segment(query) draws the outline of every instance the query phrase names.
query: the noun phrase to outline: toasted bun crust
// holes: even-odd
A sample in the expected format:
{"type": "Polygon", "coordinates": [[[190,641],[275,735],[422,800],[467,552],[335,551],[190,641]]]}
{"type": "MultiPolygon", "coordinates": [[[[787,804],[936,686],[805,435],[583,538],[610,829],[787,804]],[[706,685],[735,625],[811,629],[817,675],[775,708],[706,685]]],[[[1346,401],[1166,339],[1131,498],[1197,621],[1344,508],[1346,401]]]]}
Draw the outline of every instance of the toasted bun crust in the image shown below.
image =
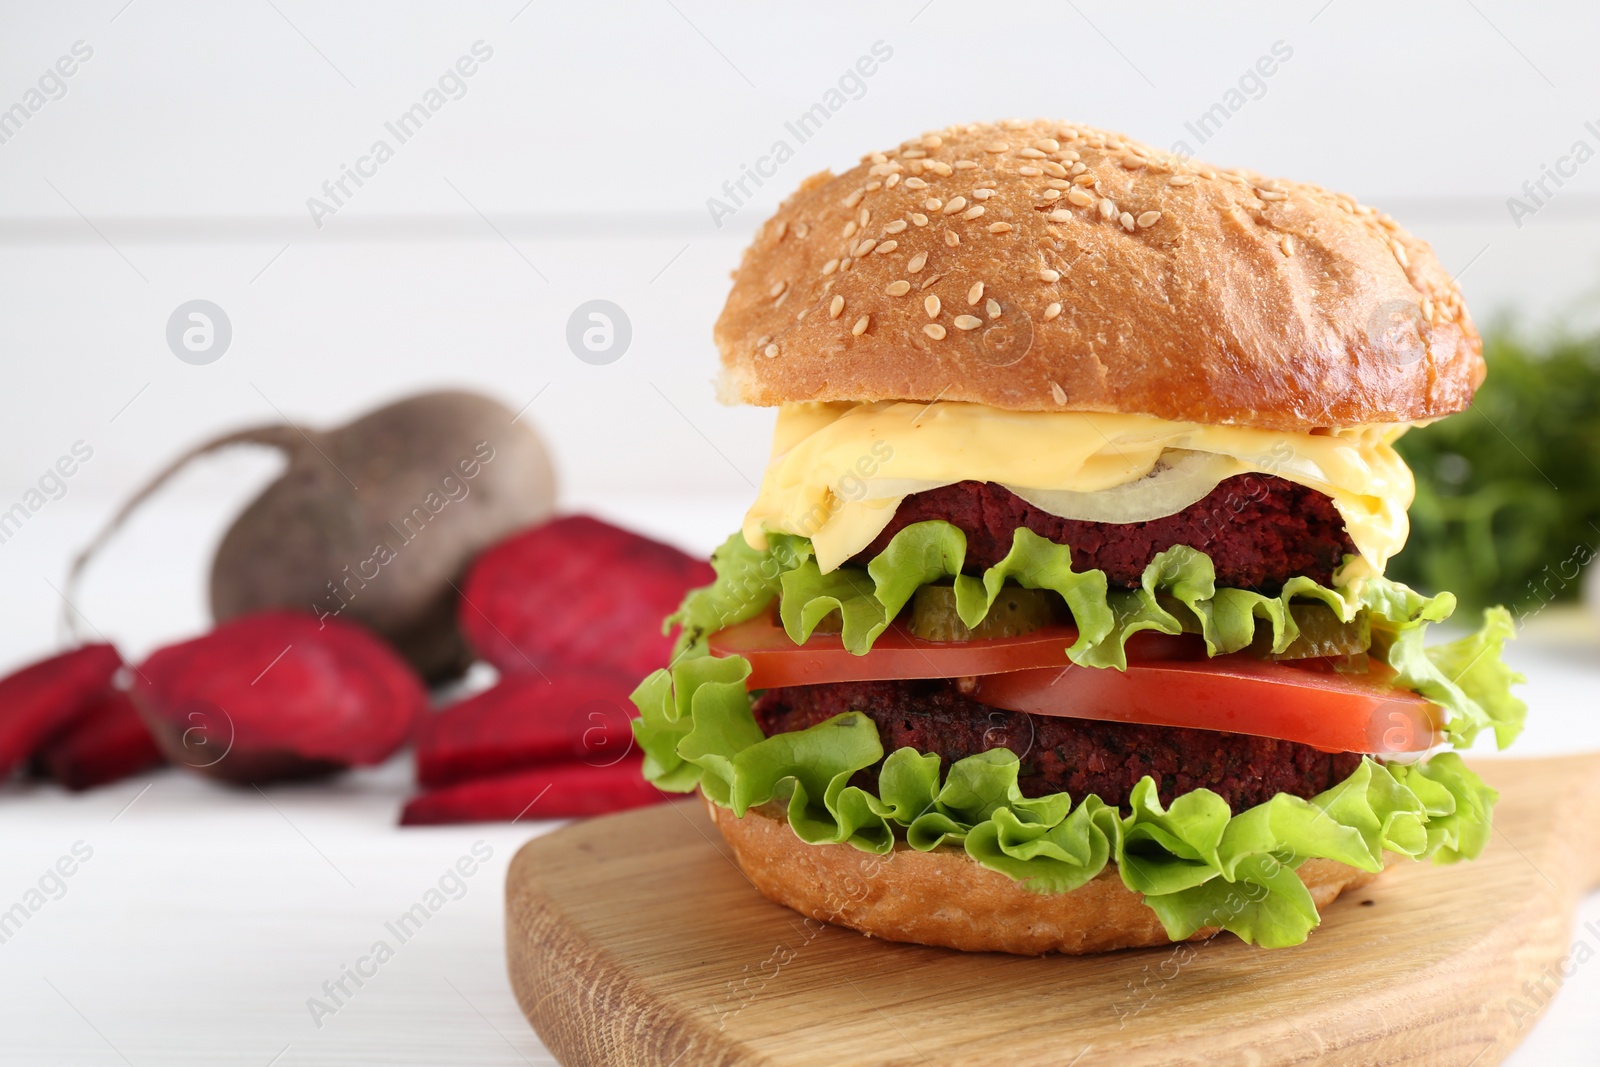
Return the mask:
{"type": "Polygon", "coordinates": [[[1484,375],[1481,344],[1455,284],[1428,247],[1381,213],[1321,188],[1188,161],[1112,133],[1050,120],[951,127],[872,155],[842,175],[815,174],[762,226],[743,260],[714,333],[723,362],[722,399],[768,406],[793,401],[970,400],[1008,409],[1145,413],[1169,419],[1294,431],[1359,423],[1414,421],[1462,410],[1484,375]]]}
{"type": "MultiPolygon", "coordinates": [[[[708,810],[744,872],[763,895],[802,914],[888,940],[943,946],[966,951],[997,951],[1030,956],[1053,952],[1079,954],[1172,943],[1153,912],[1142,904],[1142,896],[1126,888],[1113,867],[1074,891],[1061,894],[1033,894],[1005,875],[980,866],[959,849],[941,848],[924,854],[900,843],[890,856],[873,856],[846,845],[808,845],[789,828],[783,807],[773,804],[750,810],[743,818],[707,802],[708,810]]],[[[1344,890],[1367,884],[1377,876],[1334,861],[1313,859],[1297,870],[1320,910],[1344,890]]],[[[1216,929],[1201,929],[1190,940],[1212,937],[1216,929]]]]}

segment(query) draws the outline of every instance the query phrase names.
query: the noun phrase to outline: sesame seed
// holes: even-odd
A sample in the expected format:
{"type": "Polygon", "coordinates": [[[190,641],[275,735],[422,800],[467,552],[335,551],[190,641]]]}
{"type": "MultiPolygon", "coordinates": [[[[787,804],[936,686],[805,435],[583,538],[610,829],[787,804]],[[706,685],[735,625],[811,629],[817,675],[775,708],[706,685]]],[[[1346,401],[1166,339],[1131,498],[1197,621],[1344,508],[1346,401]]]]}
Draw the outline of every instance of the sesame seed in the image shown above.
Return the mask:
{"type": "Polygon", "coordinates": [[[1081,186],[1092,185],[1098,180],[1097,176],[1092,173],[1086,172],[1081,172],[1072,179],[1072,184],[1076,186],[1081,186]]]}
{"type": "Polygon", "coordinates": [[[871,218],[871,211],[867,208],[863,207],[859,212],[857,218],[858,225],[863,228],[867,226],[871,218]]]}
{"type": "Polygon", "coordinates": [[[1287,199],[1287,194],[1282,192],[1264,189],[1258,189],[1256,193],[1257,197],[1265,201],[1279,201],[1287,199]]]}
{"type": "Polygon", "coordinates": [[[1142,168],[1148,164],[1148,160],[1140,156],[1129,154],[1123,156],[1120,161],[1122,166],[1126,169],[1132,170],[1142,168]]]}
{"type": "Polygon", "coordinates": [[[843,202],[844,206],[853,209],[859,204],[864,195],[864,190],[860,189],[856,189],[847,196],[843,202]]]}
{"type": "Polygon", "coordinates": [[[1392,242],[1392,248],[1394,256],[1403,268],[1409,267],[1408,257],[1404,246],[1397,240],[1392,242]]]}
{"type": "Polygon", "coordinates": [[[854,219],[847,221],[842,232],[843,237],[847,239],[854,235],[858,228],[857,224],[854,219]]]}
{"type": "Polygon", "coordinates": [[[936,318],[940,312],[941,308],[941,302],[939,297],[935,294],[931,294],[924,299],[924,307],[926,312],[930,318],[936,318]]]}
{"type": "Polygon", "coordinates": [[[788,281],[780,280],[773,285],[769,291],[769,297],[776,298],[783,294],[788,286],[788,281]]]}
{"type": "Polygon", "coordinates": [[[1067,401],[1066,393],[1058,383],[1051,382],[1051,393],[1054,400],[1058,405],[1065,405],[1067,401]]]}
{"type": "Polygon", "coordinates": [[[907,264],[907,268],[908,272],[914,274],[921,271],[927,259],[927,252],[919,252],[911,257],[907,264]]]}
{"type": "Polygon", "coordinates": [[[1087,165],[1080,161],[1076,161],[1070,169],[1069,173],[1075,176],[1082,174],[1087,170],[1087,165]]]}
{"type": "Polygon", "coordinates": [[[967,294],[967,301],[969,305],[975,305],[982,299],[985,287],[983,282],[980,281],[973,284],[970,288],[967,294]]]}
{"type": "Polygon", "coordinates": [[[942,325],[935,323],[928,323],[923,328],[923,332],[932,339],[941,340],[946,336],[946,330],[942,325]]]}
{"type": "Polygon", "coordinates": [[[932,171],[939,176],[950,176],[952,172],[952,166],[941,161],[929,161],[926,165],[927,169],[932,171]]]}
{"type": "Polygon", "coordinates": [[[846,256],[840,262],[840,266],[839,268],[841,272],[849,270],[853,262],[853,258],[846,256]]]}
{"type": "Polygon", "coordinates": [[[908,224],[905,220],[896,220],[889,223],[885,226],[885,232],[891,234],[897,234],[903,231],[907,228],[908,224]]]}
{"type": "Polygon", "coordinates": [[[768,358],[776,357],[779,353],[779,346],[774,343],[767,345],[763,350],[763,355],[768,358]]]}
{"type": "Polygon", "coordinates": [[[838,269],[840,263],[839,259],[835,258],[827,261],[822,268],[822,274],[826,276],[831,274],[838,269]]]}
{"type": "Polygon", "coordinates": [[[1293,256],[1295,249],[1295,244],[1292,236],[1288,234],[1284,234],[1281,238],[1280,243],[1281,250],[1286,257],[1293,256]]]}
{"type": "Polygon", "coordinates": [[[1042,170],[1047,174],[1055,178],[1065,178],[1067,175],[1067,169],[1059,163],[1052,161],[1047,161],[1041,164],[1042,170]]]}
{"type": "Polygon", "coordinates": [[[921,147],[929,149],[936,148],[941,146],[943,142],[941,137],[936,134],[929,134],[924,136],[921,142],[921,147]]]}
{"type": "Polygon", "coordinates": [[[979,188],[973,190],[971,195],[973,199],[983,201],[994,195],[995,190],[990,188],[979,188]]]}
{"type": "Polygon", "coordinates": [[[1038,176],[1042,173],[1041,168],[1034,166],[1022,166],[1018,168],[1019,175],[1031,177],[1038,176]]]}
{"type": "Polygon", "coordinates": [[[876,239],[868,238],[859,243],[855,248],[852,254],[857,258],[864,256],[874,248],[877,243],[876,239]]]}
{"type": "Polygon", "coordinates": [[[1124,211],[1119,215],[1119,221],[1124,229],[1131,232],[1135,229],[1136,221],[1131,213],[1124,211]]]}
{"type": "Polygon", "coordinates": [[[1052,302],[1046,306],[1043,315],[1044,320],[1048,321],[1052,320],[1060,314],[1062,307],[1061,302],[1052,302]]]}
{"type": "Polygon", "coordinates": [[[1047,189],[1041,194],[1041,199],[1047,202],[1058,200],[1062,195],[1060,191],[1055,189],[1047,189]]]}
{"type": "Polygon", "coordinates": [[[882,181],[876,180],[869,181],[865,187],[865,190],[870,192],[875,191],[883,187],[882,181]]]}
{"type": "Polygon", "coordinates": [[[844,298],[839,295],[835,295],[830,304],[829,314],[831,319],[837,319],[844,309],[845,303],[844,298]]]}
{"type": "Polygon", "coordinates": [[[892,252],[898,247],[898,242],[894,240],[889,240],[877,245],[874,250],[875,254],[884,255],[892,252]]]}
{"type": "Polygon", "coordinates": [[[807,237],[809,232],[809,227],[807,223],[803,222],[797,222],[793,227],[795,234],[798,238],[803,239],[807,237]]]}
{"type": "Polygon", "coordinates": [[[1176,174],[1169,178],[1167,184],[1171,186],[1179,187],[1189,185],[1193,183],[1197,180],[1196,176],[1192,174],[1176,174]]]}
{"type": "Polygon", "coordinates": [[[1081,158],[1080,154],[1075,150],[1067,149],[1060,153],[1062,160],[1077,163],[1081,158]]]}
{"type": "Polygon", "coordinates": [[[987,314],[990,319],[998,318],[1001,314],[1001,305],[995,300],[991,298],[986,301],[985,308],[987,314]]]}
{"type": "Polygon", "coordinates": [[[864,314],[854,323],[851,331],[853,336],[859,336],[866,332],[870,324],[870,315],[864,314]]]}
{"type": "Polygon", "coordinates": [[[892,188],[901,181],[900,174],[891,174],[885,181],[885,188],[892,188]]]}
{"type": "Polygon", "coordinates": [[[966,207],[967,202],[964,196],[959,196],[954,197],[943,206],[943,214],[952,214],[960,211],[966,207]]]}
{"type": "MultiPolygon", "coordinates": [[[[1094,200],[1093,195],[1080,188],[1072,188],[1065,194],[1070,203],[1083,207],[1093,206],[1094,200]]],[[[1062,221],[1071,216],[1065,210],[1058,213],[1064,217],[1057,221],[1062,221]]],[[[1051,213],[1053,218],[1055,213],[1051,213]]]]}
{"type": "Polygon", "coordinates": [[[1051,211],[1047,216],[1050,221],[1059,222],[1066,222],[1071,220],[1072,216],[1070,212],[1063,208],[1058,208],[1051,211]]]}
{"type": "Polygon", "coordinates": [[[1009,149],[1009,145],[1004,142],[991,142],[983,145],[984,151],[992,153],[1003,153],[1009,149]]]}
{"type": "Polygon", "coordinates": [[[923,189],[928,187],[928,183],[924,179],[917,177],[906,178],[904,185],[909,189],[918,190],[923,189]]]}
{"type": "Polygon", "coordinates": [[[1044,268],[1038,272],[1038,276],[1041,281],[1048,283],[1053,283],[1059,281],[1060,277],[1060,272],[1056,270],[1048,268],[1044,268]]]}
{"type": "Polygon", "coordinates": [[[987,209],[982,205],[974,205],[962,213],[962,218],[970,221],[982,216],[987,209]]]}
{"type": "Polygon", "coordinates": [[[1421,309],[1425,318],[1431,322],[1435,316],[1435,309],[1432,300],[1425,297],[1421,304],[1421,309]]]}
{"type": "Polygon", "coordinates": [[[891,283],[887,286],[885,291],[889,295],[897,297],[902,296],[909,292],[910,288],[910,283],[905,280],[898,280],[891,283]]]}
{"type": "Polygon", "coordinates": [[[923,202],[923,206],[929,211],[938,211],[943,205],[942,199],[937,197],[930,197],[923,202]]]}
{"type": "Polygon", "coordinates": [[[1012,228],[1011,224],[1004,222],[997,222],[989,224],[987,228],[988,232],[995,234],[1010,232],[1012,228]]]}
{"type": "Polygon", "coordinates": [[[1045,157],[1045,153],[1038,149],[1029,147],[1020,150],[1018,154],[1024,157],[1038,159],[1045,157]]]}
{"type": "Polygon", "coordinates": [[[1048,187],[1053,190],[1066,190],[1071,187],[1071,183],[1061,178],[1055,178],[1047,182],[1048,187]]]}
{"type": "Polygon", "coordinates": [[[872,163],[877,164],[884,164],[888,162],[888,157],[884,154],[880,152],[872,154],[869,158],[872,163]]]}
{"type": "Polygon", "coordinates": [[[1034,142],[1034,148],[1047,152],[1055,152],[1060,150],[1060,143],[1054,139],[1046,138],[1034,142]]]}
{"type": "Polygon", "coordinates": [[[945,242],[949,247],[954,247],[960,245],[960,236],[952,230],[946,230],[944,236],[945,242]]]}
{"type": "Polygon", "coordinates": [[[966,314],[955,317],[954,324],[960,330],[967,331],[978,328],[982,325],[982,320],[970,314],[966,314]]]}
{"type": "Polygon", "coordinates": [[[783,240],[787,232],[788,224],[788,220],[780,220],[776,229],[776,239],[779,241],[783,240]]]}
{"type": "Polygon", "coordinates": [[[1103,219],[1110,220],[1116,217],[1117,213],[1117,209],[1115,203],[1111,199],[1107,198],[1099,201],[1098,208],[1099,213],[1103,219]]]}
{"type": "Polygon", "coordinates": [[[919,149],[911,149],[902,153],[902,157],[909,159],[920,159],[925,157],[927,153],[919,149]]]}
{"type": "Polygon", "coordinates": [[[953,165],[954,170],[966,170],[975,169],[979,166],[976,162],[968,160],[958,160],[953,165]]]}

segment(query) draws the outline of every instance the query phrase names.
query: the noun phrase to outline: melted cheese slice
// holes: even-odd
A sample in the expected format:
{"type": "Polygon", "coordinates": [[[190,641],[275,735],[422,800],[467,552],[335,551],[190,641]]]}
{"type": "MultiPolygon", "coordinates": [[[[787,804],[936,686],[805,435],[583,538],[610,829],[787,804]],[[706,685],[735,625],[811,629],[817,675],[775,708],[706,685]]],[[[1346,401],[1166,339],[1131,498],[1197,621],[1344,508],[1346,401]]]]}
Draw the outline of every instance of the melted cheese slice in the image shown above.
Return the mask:
{"type": "Polygon", "coordinates": [[[1020,490],[1098,492],[1147,477],[1167,450],[1209,453],[1228,460],[1217,467],[1224,476],[1257,472],[1299,483],[1331,497],[1359,554],[1357,564],[1340,576],[1345,582],[1380,573],[1405,542],[1414,483],[1411,473],[1392,445],[1409,424],[1374,424],[1306,434],[1168,421],[1145,415],[1068,412],[1013,412],[965,402],[789,405],[780,408],[771,456],[757,499],[746,515],[742,533],[753,549],[764,550],[769,531],[810,537],[819,567],[828,573],[867,546],[888,525],[905,494],[893,494],[894,486],[927,488],[967,480],[995,482],[1020,490]]]}

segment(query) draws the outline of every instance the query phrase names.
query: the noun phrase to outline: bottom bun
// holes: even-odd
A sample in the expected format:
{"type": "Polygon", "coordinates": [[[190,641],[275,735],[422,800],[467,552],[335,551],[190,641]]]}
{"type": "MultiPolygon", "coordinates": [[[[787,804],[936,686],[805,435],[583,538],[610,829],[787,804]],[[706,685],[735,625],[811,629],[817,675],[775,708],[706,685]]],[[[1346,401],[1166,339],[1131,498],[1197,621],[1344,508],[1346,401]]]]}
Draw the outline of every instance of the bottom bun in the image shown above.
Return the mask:
{"type": "MultiPolygon", "coordinates": [[[[806,916],[889,940],[947,947],[967,951],[997,951],[1031,956],[1052,952],[1078,954],[1173,943],[1152,911],[1143,904],[1143,895],[1124,887],[1114,864],[1075,891],[1051,894],[1031,893],[1005,874],[982,867],[959,848],[945,847],[922,853],[898,841],[892,853],[874,856],[846,844],[809,845],[797,837],[788,824],[784,806],[772,803],[749,810],[743,819],[707,801],[708,810],[745,874],[763,895],[806,916]]],[[[1377,875],[1332,860],[1310,859],[1296,870],[1320,910],[1345,890],[1370,883],[1377,875]]],[[[1217,928],[1204,928],[1188,939],[1199,940],[1215,935],[1217,928]]]]}

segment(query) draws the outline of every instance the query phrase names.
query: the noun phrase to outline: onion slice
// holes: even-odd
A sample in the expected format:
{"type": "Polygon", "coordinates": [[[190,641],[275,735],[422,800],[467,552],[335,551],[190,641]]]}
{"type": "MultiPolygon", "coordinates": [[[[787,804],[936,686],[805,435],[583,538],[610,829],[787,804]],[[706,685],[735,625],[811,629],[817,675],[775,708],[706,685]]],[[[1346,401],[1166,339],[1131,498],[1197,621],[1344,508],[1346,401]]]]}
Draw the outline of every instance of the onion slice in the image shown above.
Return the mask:
{"type": "MultiPolygon", "coordinates": [[[[1107,489],[1091,492],[1034,488],[1007,484],[1003,487],[1030,504],[1050,514],[1072,520],[1122,524],[1144,522],[1176,514],[1207,496],[1221,481],[1248,469],[1232,456],[1174,448],[1164,452],[1150,472],[1141,478],[1107,489]]],[[[912,494],[939,488],[952,483],[928,480],[879,478],[866,480],[863,500],[898,500],[912,494]]]]}

